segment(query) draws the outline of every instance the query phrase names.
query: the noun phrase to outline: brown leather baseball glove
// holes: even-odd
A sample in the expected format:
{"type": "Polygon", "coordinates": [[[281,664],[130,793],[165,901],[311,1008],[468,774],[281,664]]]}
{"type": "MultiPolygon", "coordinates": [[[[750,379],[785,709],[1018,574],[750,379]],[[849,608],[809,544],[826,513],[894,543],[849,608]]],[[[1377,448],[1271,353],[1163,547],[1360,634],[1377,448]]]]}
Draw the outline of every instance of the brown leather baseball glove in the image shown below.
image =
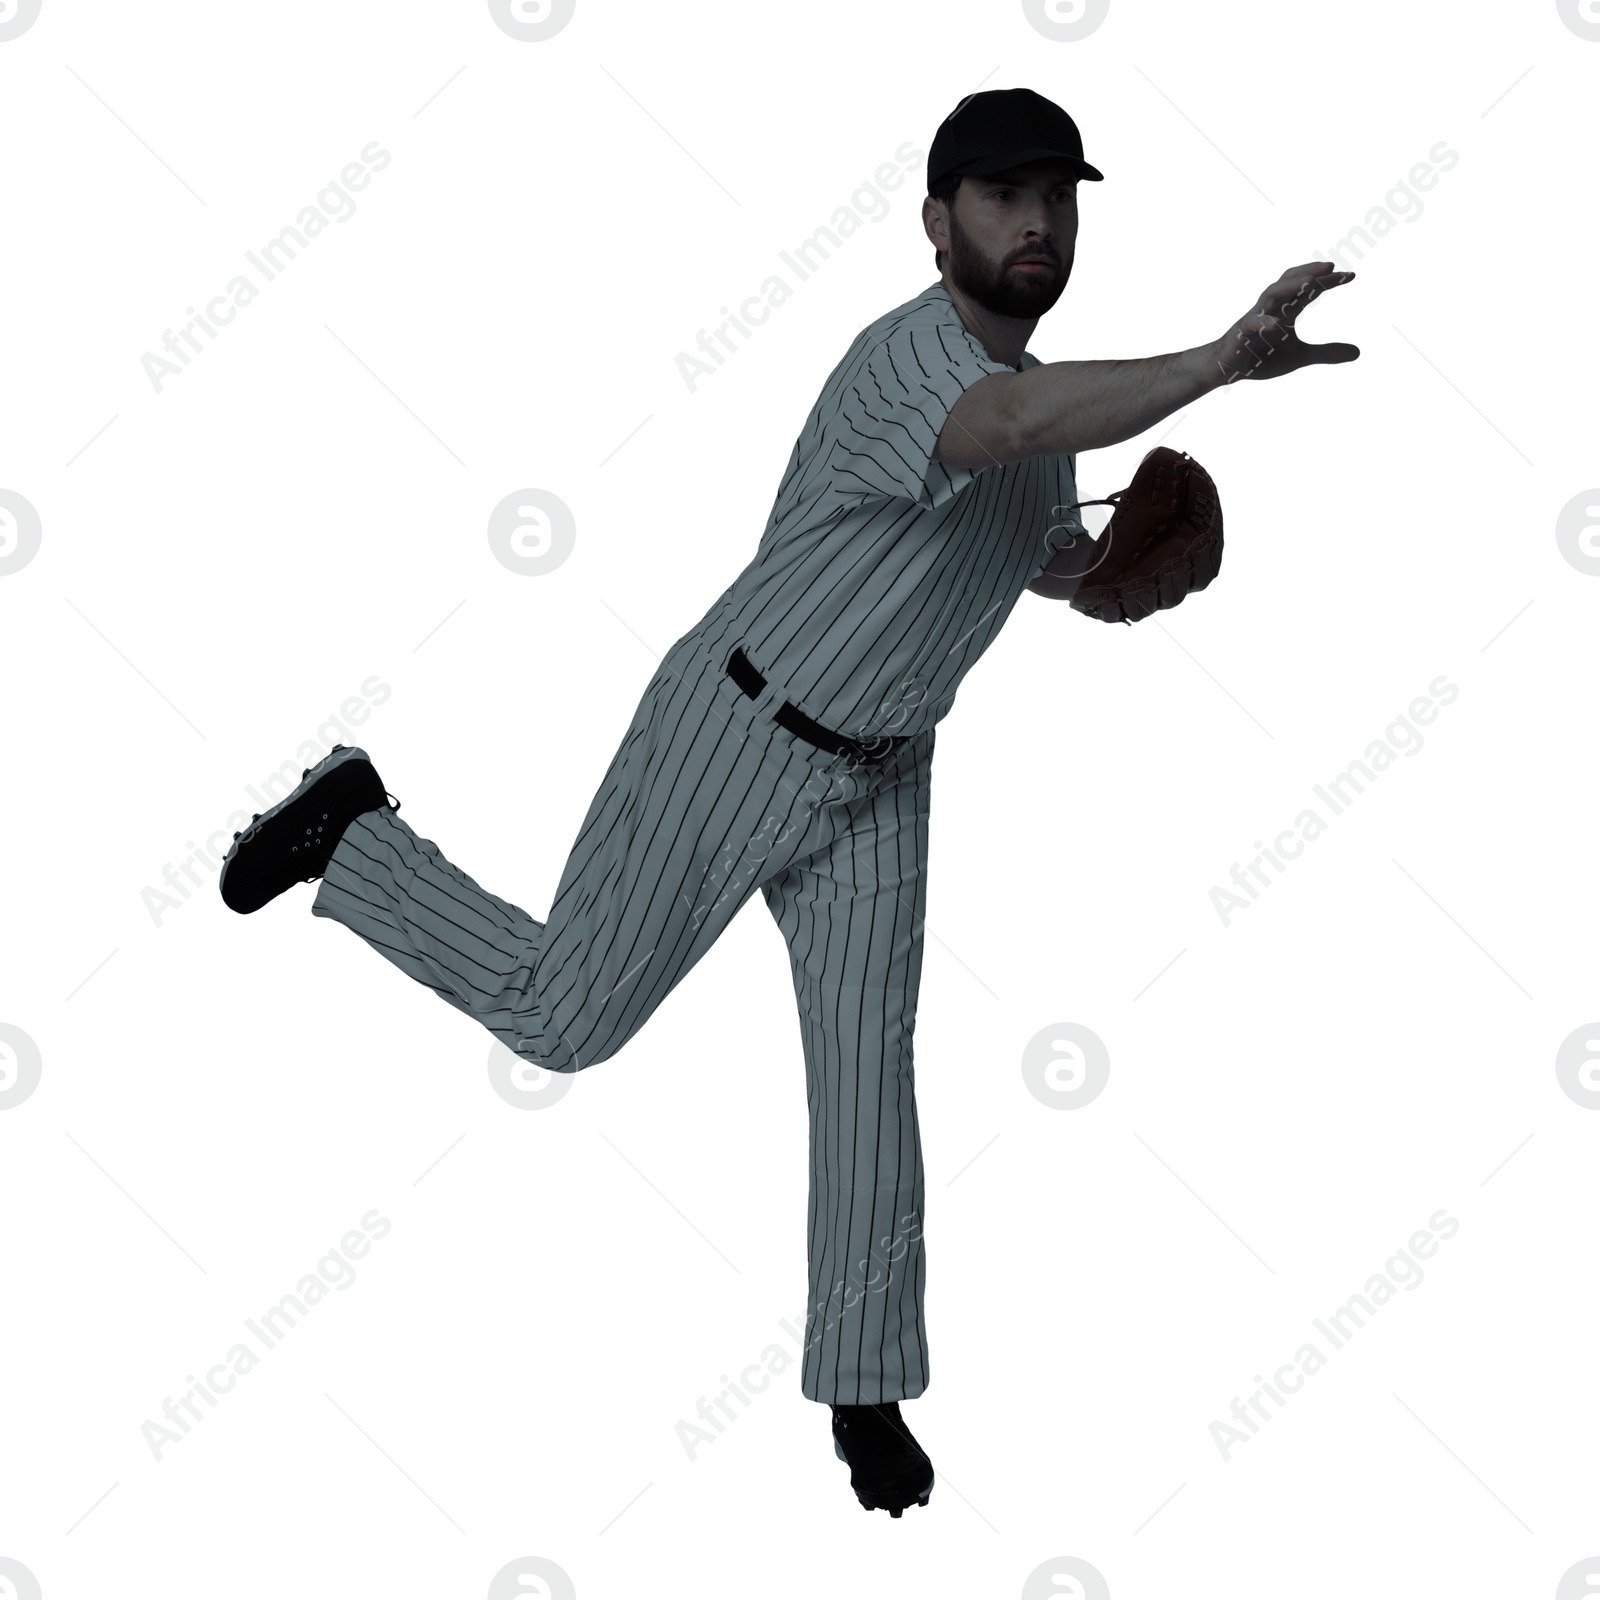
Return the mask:
{"type": "Polygon", "coordinates": [[[1077,505],[1110,504],[1116,506],[1110,521],[1077,568],[1084,574],[1069,602],[1074,609],[1103,621],[1130,623],[1180,603],[1187,595],[1205,588],[1219,574],[1223,544],[1223,521],[1214,481],[1202,466],[1186,454],[1159,445],[1146,454],[1127,487],[1106,499],[1083,501],[1077,505]]]}

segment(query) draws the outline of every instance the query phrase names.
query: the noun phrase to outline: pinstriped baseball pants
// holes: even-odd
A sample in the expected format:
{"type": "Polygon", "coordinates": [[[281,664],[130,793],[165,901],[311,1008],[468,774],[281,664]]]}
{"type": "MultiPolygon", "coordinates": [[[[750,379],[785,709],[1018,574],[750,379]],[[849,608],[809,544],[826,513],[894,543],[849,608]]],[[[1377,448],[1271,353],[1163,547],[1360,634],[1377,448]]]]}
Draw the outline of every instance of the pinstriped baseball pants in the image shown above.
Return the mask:
{"type": "Polygon", "coordinates": [[[478,885],[388,808],[358,817],[335,849],[311,910],[347,925],[389,960],[529,1059],[559,1073],[589,1067],[621,1051],[759,887],[788,944],[803,1044],[810,1123],[809,1277],[801,1393],[817,1402],[876,1403],[919,1396],[929,1380],[924,1326],[924,1179],[914,1092],[913,1035],[921,970],[933,727],[871,763],[822,751],[770,720],[788,693],[771,682],[752,700],[729,679],[724,666],[738,639],[703,622],[673,645],[654,675],[589,807],[544,923],[478,885]]]}

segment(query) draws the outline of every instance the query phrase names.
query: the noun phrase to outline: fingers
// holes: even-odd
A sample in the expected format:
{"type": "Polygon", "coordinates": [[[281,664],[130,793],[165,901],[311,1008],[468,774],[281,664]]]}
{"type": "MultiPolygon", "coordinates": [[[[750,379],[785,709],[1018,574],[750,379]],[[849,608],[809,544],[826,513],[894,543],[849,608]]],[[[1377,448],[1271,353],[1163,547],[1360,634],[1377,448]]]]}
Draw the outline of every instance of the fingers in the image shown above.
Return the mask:
{"type": "Polygon", "coordinates": [[[1313,262],[1289,269],[1263,292],[1257,310],[1291,319],[1323,293],[1352,281],[1355,276],[1353,271],[1337,269],[1333,262],[1313,262]]]}
{"type": "Polygon", "coordinates": [[[1310,364],[1335,364],[1352,361],[1359,357],[1360,351],[1358,347],[1347,343],[1326,343],[1322,344],[1301,344],[1310,364]]]}
{"type": "Polygon", "coordinates": [[[1298,278],[1282,280],[1280,285],[1274,285],[1263,297],[1263,305],[1276,314],[1291,319],[1327,290],[1348,283],[1354,276],[1354,272],[1334,272],[1323,274],[1309,273],[1298,278]]]}
{"type": "Polygon", "coordinates": [[[1353,271],[1337,269],[1336,263],[1323,261],[1307,263],[1286,269],[1273,287],[1298,284],[1310,280],[1330,280],[1347,281],[1355,276],[1353,271]]]}

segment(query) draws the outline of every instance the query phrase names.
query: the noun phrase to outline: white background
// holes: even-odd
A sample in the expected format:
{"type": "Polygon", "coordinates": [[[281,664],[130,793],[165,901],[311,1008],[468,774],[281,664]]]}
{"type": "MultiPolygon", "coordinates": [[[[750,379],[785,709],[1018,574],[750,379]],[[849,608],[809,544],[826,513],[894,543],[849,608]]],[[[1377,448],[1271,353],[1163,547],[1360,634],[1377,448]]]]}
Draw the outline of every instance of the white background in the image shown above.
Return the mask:
{"type": "Polygon", "coordinates": [[[1091,1562],[1114,1595],[1554,1594],[1563,1572],[1595,1553],[1595,1112],[1560,1089],[1556,1049],[1595,1018],[1592,675],[1599,579],[1562,558],[1556,515],[1598,480],[1584,283],[1595,261],[1593,99],[1600,53],[1549,4],[1334,8],[1125,2],[1076,43],[1046,37],[1017,4],[611,5],[585,0],[554,38],[519,43],[477,5],[45,4],[36,24],[0,48],[4,316],[0,484],[38,509],[40,552],[0,582],[6,745],[1,1020],[38,1046],[40,1085],[0,1118],[0,1552],[65,1596],[480,1595],[514,1557],[555,1561],[580,1595],[1016,1594],[1053,1557],[1091,1562]],[[248,921],[161,874],[251,802],[246,786],[337,741],[369,749],[406,819],[481,883],[543,918],[583,812],[657,659],[751,557],[792,443],[823,380],[860,329],[934,280],[916,176],[936,125],[966,92],[1016,84],[1064,104],[1106,181],[1083,184],[1074,276],[1030,346],[1044,360],[1145,356],[1213,340],[1285,266],[1330,255],[1442,140],[1460,157],[1301,322],[1303,337],[1356,342],[1360,361],[1219,391],[1136,439],[1080,459],[1080,493],[1108,495],[1158,439],[1205,463],[1227,513],[1224,569],[1206,593],[1129,630],[1027,594],[940,727],[917,1063],[926,1162],[931,1388],[905,1409],[940,1477],[928,1509],[864,1516],[794,1364],[691,1461],[674,1427],[784,1334],[806,1298],[804,1066],[782,936],[754,904],[629,1046],[543,1110],[513,1109],[490,1086],[491,1038],[291,892],[248,921]],[[140,1431],[374,1208],[393,1224],[358,1269],[158,1462],[140,1431]],[[158,393],[140,362],[375,139],[393,159],[324,233],[158,393]],[[673,363],[908,142],[914,177],[692,394],[673,363]],[[1422,736],[1227,926],[1209,897],[1443,675],[1460,691],[1422,736]],[[1227,1461],[1209,1430],[1368,1282],[1442,1208],[1459,1230],[1227,1461]],[[573,509],[577,547],[553,573],[515,575],[489,549],[489,510],[531,486],[573,509]],[[1024,1046],[1065,1021],[1106,1042],[1110,1084],[1080,1110],[1041,1103],[1023,1082],[1024,1046]],[[373,675],[391,691],[358,725],[328,723],[373,675]]]}

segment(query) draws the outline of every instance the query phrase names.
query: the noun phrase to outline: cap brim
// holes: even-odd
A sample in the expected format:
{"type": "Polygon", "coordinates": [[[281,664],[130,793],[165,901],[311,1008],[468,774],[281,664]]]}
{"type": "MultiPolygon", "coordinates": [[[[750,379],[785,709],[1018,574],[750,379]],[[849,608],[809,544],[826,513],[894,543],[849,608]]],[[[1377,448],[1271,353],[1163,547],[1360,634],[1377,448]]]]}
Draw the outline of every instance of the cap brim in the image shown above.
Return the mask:
{"type": "Polygon", "coordinates": [[[1080,178],[1095,181],[1103,181],[1103,173],[1082,158],[1067,152],[1049,149],[1031,148],[1011,152],[966,163],[952,171],[951,176],[989,176],[1040,161],[1050,160],[1059,161],[1073,168],[1080,178]]]}

